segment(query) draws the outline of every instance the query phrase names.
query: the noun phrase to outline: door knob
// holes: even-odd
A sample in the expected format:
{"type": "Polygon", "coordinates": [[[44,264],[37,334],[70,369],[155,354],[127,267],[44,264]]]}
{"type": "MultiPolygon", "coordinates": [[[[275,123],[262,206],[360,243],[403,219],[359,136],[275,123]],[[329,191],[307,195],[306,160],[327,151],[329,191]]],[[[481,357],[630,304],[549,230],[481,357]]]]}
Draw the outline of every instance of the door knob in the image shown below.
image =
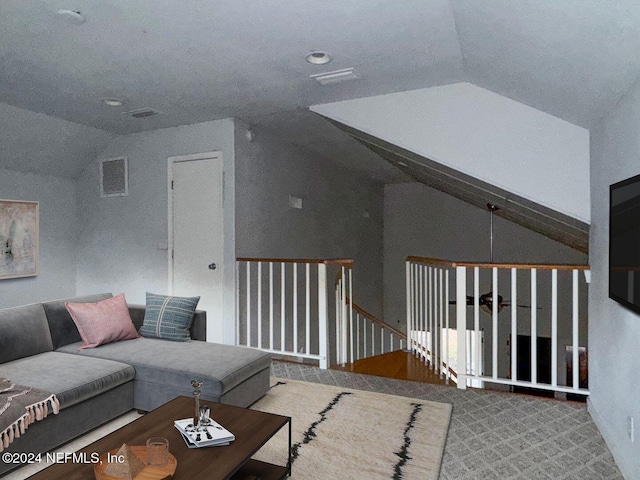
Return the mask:
{"type": "Polygon", "coordinates": [[[217,267],[218,266],[214,263],[212,263],[208,265],[208,269],[211,270],[215,270],[217,267]]]}

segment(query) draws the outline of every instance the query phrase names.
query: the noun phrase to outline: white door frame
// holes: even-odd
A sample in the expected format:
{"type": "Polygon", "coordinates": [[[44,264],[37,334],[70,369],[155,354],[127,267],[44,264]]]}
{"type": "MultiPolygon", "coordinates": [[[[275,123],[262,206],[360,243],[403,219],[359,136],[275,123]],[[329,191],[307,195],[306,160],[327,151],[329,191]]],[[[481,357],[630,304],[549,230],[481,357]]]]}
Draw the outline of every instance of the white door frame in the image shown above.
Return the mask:
{"type": "MultiPolygon", "coordinates": [[[[167,193],[168,209],[167,228],[168,249],[167,253],[168,271],[168,290],[170,295],[174,295],[174,285],[173,276],[174,272],[173,259],[174,242],[173,235],[173,190],[172,186],[173,178],[173,164],[178,163],[191,161],[204,160],[214,158],[219,160],[220,176],[221,180],[220,191],[223,214],[224,219],[225,204],[224,199],[224,160],[221,151],[212,151],[208,152],[186,155],[172,156],[167,158],[168,169],[167,170],[167,193]]],[[[221,285],[224,287],[225,272],[228,267],[225,260],[224,248],[223,246],[222,258],[219,259],[220,264],[219,266],[222,277],[221,285]]],[[[224,304],[225,288],[222,289],[223,304],[224,304]]],[[[224,238],[224,222],[223,220],[222,233],[224,238]]]]}

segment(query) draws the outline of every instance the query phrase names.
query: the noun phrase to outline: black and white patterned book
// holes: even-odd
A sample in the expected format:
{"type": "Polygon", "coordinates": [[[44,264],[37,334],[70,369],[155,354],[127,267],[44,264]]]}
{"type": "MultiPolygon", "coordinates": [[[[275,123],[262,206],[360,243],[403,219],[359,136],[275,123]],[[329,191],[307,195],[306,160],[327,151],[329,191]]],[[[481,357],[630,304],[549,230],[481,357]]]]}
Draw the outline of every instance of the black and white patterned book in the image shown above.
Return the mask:
{"type": "Polygon", "coordinates": [[[185,441],[190,448],[195,448],[211,446],[224,446],[235,440],[235,436],[219,424],[213,420],[209,420],[208,425],[203,425],[197,431],[194,427],[192,418],[173,421],[174,425],[182,435],[185,441]]]}

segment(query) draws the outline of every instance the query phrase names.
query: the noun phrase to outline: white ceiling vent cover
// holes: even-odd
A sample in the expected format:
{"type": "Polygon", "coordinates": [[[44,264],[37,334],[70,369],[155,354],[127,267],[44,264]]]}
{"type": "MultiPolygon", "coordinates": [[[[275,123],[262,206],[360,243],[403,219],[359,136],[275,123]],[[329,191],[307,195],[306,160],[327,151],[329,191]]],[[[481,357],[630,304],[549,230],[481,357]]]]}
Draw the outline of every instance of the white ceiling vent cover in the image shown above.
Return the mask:
{"type": "Polygon", "coordinates": [[[104,159],[100,161],[100,189],[101,197],[114,197],[127,196],[129,192],[128,177],[128,162],[127,157],[118,157],[116,158],[104,159]]]}
{"type": "Polygon", "coordinates": [[[140,108],[142,109],[133,110],[128,112],[128,115],[135,118],[145,118],[153,116],[160,114],[160,112],[154,109],[150,108],[140,108]]]}
{"type": "Polygon", "coordinates": [[[354,73],[353,68],[349,68],[345,69],[339,70],[318,74],[310,75],[310,78],[312,78],[319,82],[321,85],[325,85],[343,82],[358,79],[359,77],[354,73]]]}

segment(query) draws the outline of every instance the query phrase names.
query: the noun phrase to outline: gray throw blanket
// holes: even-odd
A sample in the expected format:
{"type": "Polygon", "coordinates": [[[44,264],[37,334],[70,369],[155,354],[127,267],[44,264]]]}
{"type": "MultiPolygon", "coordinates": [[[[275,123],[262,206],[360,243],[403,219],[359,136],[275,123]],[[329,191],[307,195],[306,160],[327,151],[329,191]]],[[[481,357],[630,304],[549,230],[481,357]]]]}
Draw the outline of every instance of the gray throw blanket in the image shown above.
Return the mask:
{"type": "Polygon", "coordinates": [[[50,410],[54,414],[59,413],[59,402],[54,394],[33,388],[13,384],[9,379],[0,377],[0,453],[16,438],[24,434],[29,425],[35,422],[46,418],[50,410]]]}

